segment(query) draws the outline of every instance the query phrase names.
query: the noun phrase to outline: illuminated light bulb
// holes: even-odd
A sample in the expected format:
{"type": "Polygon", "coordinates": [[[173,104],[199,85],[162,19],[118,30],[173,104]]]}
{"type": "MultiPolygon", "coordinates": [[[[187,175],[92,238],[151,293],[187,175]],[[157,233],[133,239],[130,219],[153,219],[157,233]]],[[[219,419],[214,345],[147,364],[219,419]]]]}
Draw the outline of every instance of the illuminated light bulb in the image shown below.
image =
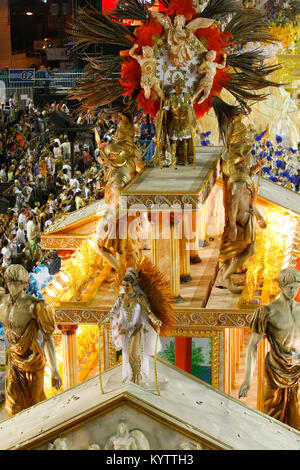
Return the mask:
{"type": "Polygon", "coordinates": [[[56,297],[56,293],[51,289],[48,289],[47,291],[48,295],[50,295],[52,297],[56,297]]]}
{"type": "Polygon", "coordinates": [[[69,278],[66,274],[62,272],[61,274],[60,272],[60,276],[63,281],[67,283],[68,281],[69,283],[69,278]]]}
{"type": "Polygon", "coordinates": [[[62,290],[63,288],[63,287],[57,280],[53,280],[52,282],[53,286],[59,290],[62,290]]]}
{"type": "Polygon", "coordinates": [[[91,239],[89,239],[88,242],[92,248],[95,248],[96,246],[96,241],[91,239]]]}

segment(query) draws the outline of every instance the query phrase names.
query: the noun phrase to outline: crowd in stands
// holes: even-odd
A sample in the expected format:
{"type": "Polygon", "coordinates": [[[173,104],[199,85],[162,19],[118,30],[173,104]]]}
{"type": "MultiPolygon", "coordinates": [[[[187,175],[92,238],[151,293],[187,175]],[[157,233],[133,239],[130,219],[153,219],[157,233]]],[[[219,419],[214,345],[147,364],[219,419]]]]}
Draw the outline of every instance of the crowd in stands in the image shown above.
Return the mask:
{"type": "MultiPolygon", "coordinates": [[[[51,263],[55,257],[55,253],[48,254],[41,249],[41,233],[63,214],[79,209],[89,203],[102,198],[104,194],[104,173],[98,162],[99,149],[95,148],[93,132],[78,134],[78,138],[74,143],[74,163],[72,168],[71,144],[68,137],[54,128],[49,119],[50,114],[55,110],[62,111],[71,117],[77,126],[93,125],[97,127],[99,134],[104,145],[112,140],[117,126],[117,119],[106,109],[94,114],[78,114],[69,109],[66,103],[51,103],[43,109],[36,108],[31,99],[26,100],[26,110],[19,110],[16,98],[13,94],[8,102],[11,110],[8,116],[2,113],[0,121],[0,186],[8,188],[3,196],[9,201],[9,207],[7,211],[0,210],[0,268],[2,272],[9,264],[18,262],[24,265],[29,272],[42,263],[51,263]]],[[[145,150],[155,132],[153,124],[139,116],[135,121],[135,133],[141,149],[145,150]]]]}

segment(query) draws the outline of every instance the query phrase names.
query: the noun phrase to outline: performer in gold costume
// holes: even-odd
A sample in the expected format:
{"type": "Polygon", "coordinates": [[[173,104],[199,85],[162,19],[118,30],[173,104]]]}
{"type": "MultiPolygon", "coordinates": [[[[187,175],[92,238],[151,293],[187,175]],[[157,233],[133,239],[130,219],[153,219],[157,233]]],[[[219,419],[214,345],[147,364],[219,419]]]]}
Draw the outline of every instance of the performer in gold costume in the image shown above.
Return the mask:
{"type": "Polygon", "coordinates": [[[178,142],[182,142],[184,165],[188,165],[189,144],[191,143],[194,159],[195,157],[194,130],[196,126],[196,117],[194,109],[191,103],[191,96],[187,93],[183,93],[184,83],[180,81],[175,86],[175,93],[170,93],[165,102],[163,110],[165,114],[167,133],[169,139],[171,143],[172,167],[176,167],[177,159],[178,142]]]}
{"type": "Polygon", "coordinates": [[[43,334],[45,353],[51,369],[52,377],[52,386],[57,389],[61,388],[62,381],[57,369],[54,345],[52,334],[55,328],[54,317],[53,313],[49,306],[43,301],[24,293],[23,289],[29,280],[28,273],[22,265],[10,265],[5,272],[5,278],[9,294],[2,294],[0,300],[0,317],[9,345],[9,351],[8,368],[6,378],[6,409],[9,417],[29,407],[38,403],[46,398],[44,391],[44,377],[45,357],[42,349],[38,342],[38,335],[39,329],[43,334]]]}
{"type": "Polygon", "coordinates": [[[264,404],[264,413],[269,415],[295,428],[300,431],[300,309],[300,304],[294,300],[300,286],[300,272],[292,268],[286,268],[279,273],[278,280],[281,291],[281,295],[269,305],[258,308],[253,317],[251,327],[253,332],[247,349],[245,379],[240,388],[239,397],[246,397],[250,387],[256,360],[257,346],[266,333],[271,348],[265,359],[263,390],[264,404]]]}

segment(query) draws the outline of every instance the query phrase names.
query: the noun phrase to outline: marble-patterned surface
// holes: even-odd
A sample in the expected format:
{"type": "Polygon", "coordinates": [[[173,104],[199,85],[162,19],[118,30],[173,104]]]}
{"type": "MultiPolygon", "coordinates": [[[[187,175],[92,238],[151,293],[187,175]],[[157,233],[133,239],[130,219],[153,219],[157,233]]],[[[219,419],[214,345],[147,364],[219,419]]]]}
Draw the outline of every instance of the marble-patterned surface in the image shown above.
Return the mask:
{"type": "MultiPolygon", "coordinates": [[[[87,450],[92,444],[96,444],[103,450],[107,444],[110,437],[116,435],[119,423],[125,423],[129,436],[123,440],[124,447],[129,446],[133,438],[138,449],[147,450],[147,449],[166,450],[166,443],[168,443],[170,450],[179,450],[183,444],[188,444],[190,449],[196,447],[198,443],[192,440],[188,437],[162,423],[157,421],[131,406],[127,404],[123,404],[107,413],[103,414],[79,428],[73,431],[65,433],[61,436],[68,450],[87,450]],[[134,438],[136,431],[141,435],[139,440],[134,438]]],[[[36,450],[48,450],[49,446],[49,440],[48,442],[36,448],[36,450]]],[[[200,444],[200,449],[210,450],[209,447],[200,444]]]]}
{"type": "Polygon", "coordinates": [[[44,236],[62,229],[64,229],[73,224],[82,221],[87,218],[94,215],[101,214],[104,210],[105,206],[105,202],[104,198],[94,202],[82,208],[68,214],[64,215],[55,222],[48,227],[43,233],[44,236]]]}
{"type": "MultiPolygon", "coordinates": [[[[300,194],[295,192],[263,178],[261,177],[259,187],[258,196],[279,206],[283,207],[292,211],[296,213],[296,214],[300,214],[300,194]]],[[[256,185],[257,183],[257,175],[254,178],[256,185]]]]}
{"type": "Polygon", "coordinates": [[[171,168],[149,167],[143,170],[133,182],[128,185],[126,189],[122,193],[122,195],[141,194],[198,194],[209,171],[213,169],[219,159],[223,147],[198,147],[196,154],[196,166],[195,170],[192,166],[180,166],[176,169],[171,168]]]}
{"type": "MultiPolygon", "coordinates": [[[[126,396],[138,403],[141,411],[146,407],[177,427],[178,432],[191,432],[196,440],[206,440],[213,447],[217,446],[224,449],[257,450],[296,450],[300,450],[300,432],[252,408],[183,372],[165,362],[158,361],[158,375],[161,385],[161,396],[157,395],[153,378],[154,364],[150,360],[151,378],[149,389],[145,389],[132,383],[121,386],[121,364],[103,373],[103,386],[106,394],[100,394],[99,377],[93,378],[24,411],[0,423],[0,449],[17,449],[29,442],[37,444],[36,438],[48,440],[59,436],[88,415],[93,418],[105,408],[108,414],[107,406],[119,397],[126,396]]],[[[171,445],[166,443],[165,450],[171,445]]]]}

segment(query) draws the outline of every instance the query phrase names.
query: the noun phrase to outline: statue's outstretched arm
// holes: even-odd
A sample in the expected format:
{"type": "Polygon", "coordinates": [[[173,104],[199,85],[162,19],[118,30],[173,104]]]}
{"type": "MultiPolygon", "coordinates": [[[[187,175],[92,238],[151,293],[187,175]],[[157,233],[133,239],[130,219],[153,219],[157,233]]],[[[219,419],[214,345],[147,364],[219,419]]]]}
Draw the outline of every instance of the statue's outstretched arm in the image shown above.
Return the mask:
{"type": "Polygon", "coordinates": [[[151,16],[155,18],[161,25],[165,30],[169,30],[172,26],[172,24],[171,19],[167,16],[163,15],[163,14],[156,11],[151,11],[151,16]]]}
{"type": "Polygon", "coordinates": [[[267,226],[267,224],[263,216],[260,212],[256,206],[253,206],[253,212],[256,219],[261,228],[266,228],[267,226]]]}
{"type": "Polygon", "coordinates": [[[216,68],[221,69],[225,68],[226,66],[227,55],[225,53],[223,59],[222,64],[218,64],[217,63],[216,68]]]}
{"type": "Polygon", "coordinates": [[[245,373],[245,377],[243,382],[240,388],[239,394],[239,398],[247,396],[250,388],[254,369],[256,364],[257,356],[257,348],[265,333],[261,333],[261,334],[253,332],[251,336],[249,344],[247,350],[246,358],[245,373]]]}
{"type": "Polygon", "coordinates": [[[215,21],[215,19],[203,18],[199,17],[189,22],[186,27],[189,30],[193,32],[200,28],[201,28],[205,29],[210,27],[215,21]]]}
{"type": "Polygon", "coordinates": [[[138,44],[134,44],[134,45],[129,51],[129,55],[133,58],[137,60],[139,63],[139,59],[142,57],[140,56],[139,55],[135,53],[135,51],[138,47],[138,44]]]}
{"type": "Polygon", "coordinates": [[[156,326],[161,326],[162,322],[151,312],[148,315],[148,317],[152,323],[156,326]]]}

